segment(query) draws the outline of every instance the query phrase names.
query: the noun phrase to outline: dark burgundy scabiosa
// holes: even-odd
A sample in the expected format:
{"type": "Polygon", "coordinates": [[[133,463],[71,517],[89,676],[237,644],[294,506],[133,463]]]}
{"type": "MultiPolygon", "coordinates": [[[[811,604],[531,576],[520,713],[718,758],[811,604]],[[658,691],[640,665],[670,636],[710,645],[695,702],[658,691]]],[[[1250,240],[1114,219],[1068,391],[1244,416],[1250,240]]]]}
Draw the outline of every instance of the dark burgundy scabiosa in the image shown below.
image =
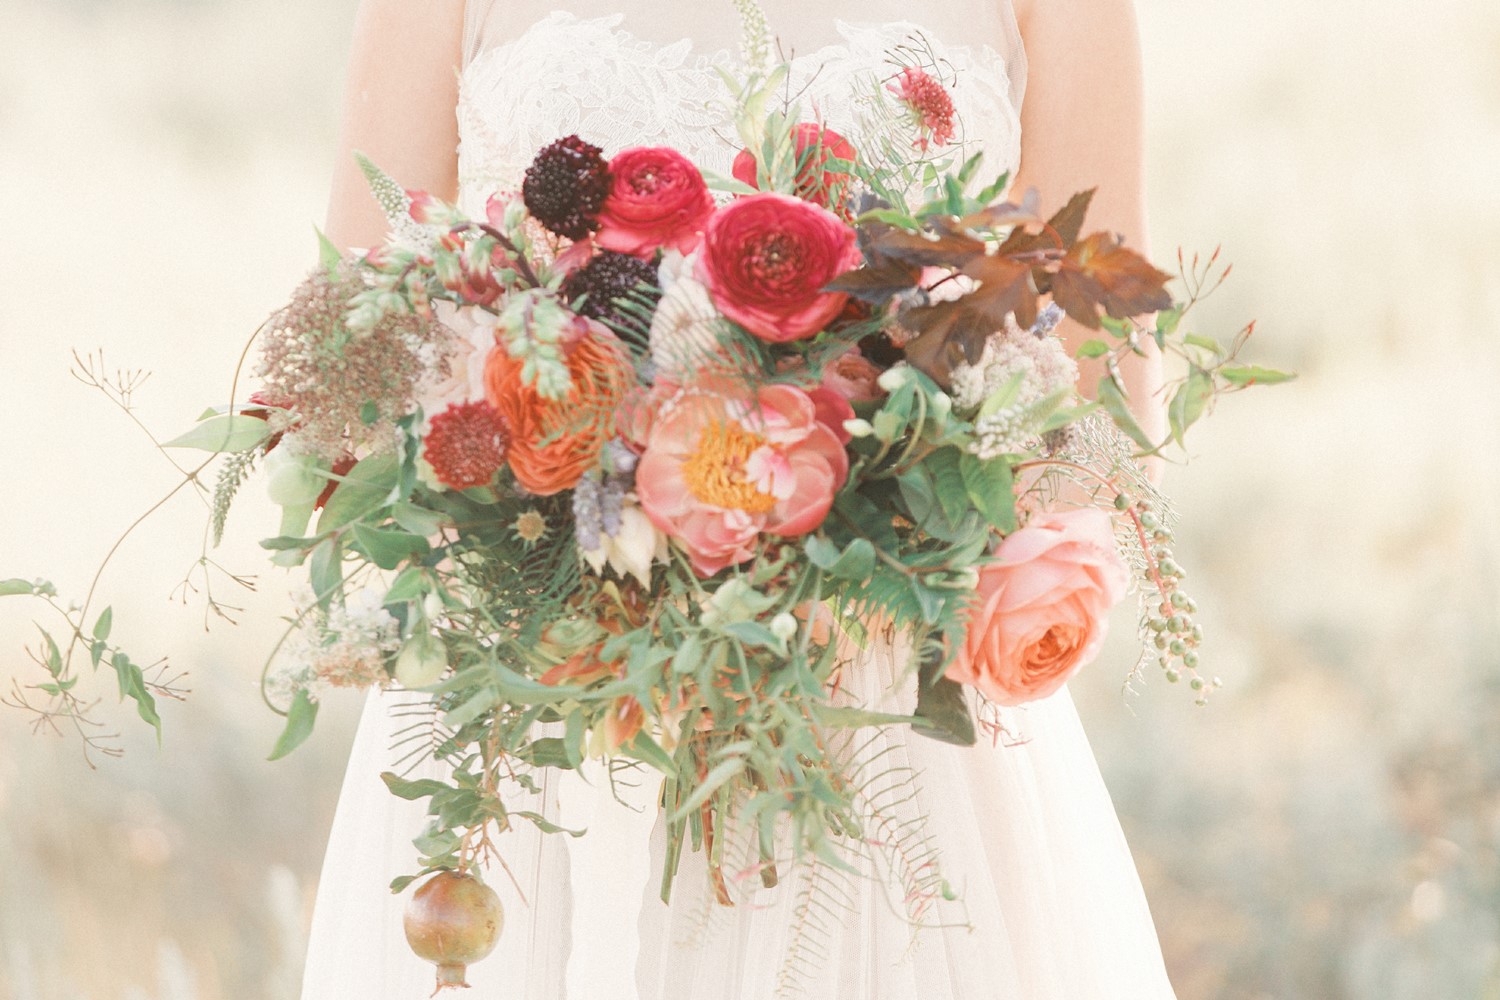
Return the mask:
{"type": "Polygon", "coordinates": [[[460,490],[489,484],[504,463],[509,444],[510,433],[504,419],[486,400],[453,404],[432,418],[430,429],[425,437],[424,455],[439,481],[450,489],[460,490]]]}
{"type": "Polygon", "coordinates": [[[587,296],[577,310],[580,314],[609,324],[620,325],[627,323],[629,319],[619,311],[614,300],[625,296],[640,283],[657,286],[657,266],[630,254],[608,250],[604,250],[595,255],[583,266],[569,273],[562,285],[562,293],[570,302],[582,296],[587,296]]]}
{"type": "Polygon", "coordinates": [[[612,181],[602,149],[583,140],[576,135],[568,135],[540,149],[525,173],[522,188],[522,197],[529,212],[553,233],[574,240],[585,239],[597,226],[599,213],[611,189],[612,181]]]}

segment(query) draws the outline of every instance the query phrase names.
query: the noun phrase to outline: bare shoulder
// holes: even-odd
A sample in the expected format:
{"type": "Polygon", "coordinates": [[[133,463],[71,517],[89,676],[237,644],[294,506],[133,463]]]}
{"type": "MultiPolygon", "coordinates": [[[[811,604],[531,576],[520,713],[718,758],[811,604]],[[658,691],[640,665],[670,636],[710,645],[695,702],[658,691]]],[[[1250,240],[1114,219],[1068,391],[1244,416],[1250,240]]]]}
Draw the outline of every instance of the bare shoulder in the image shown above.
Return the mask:
{"type": "Polygon", "coordinates": [[[343,246],[371,246],[385,234],[384,217],[370,196],[354,160],[354,150],[363,152],[406,187],[426,190],[449,199],[456,191],[456,126],[457,78],[462,59],[464,0],[360,0],[355,16],[327,225],[329,236],[343,246]]]}
{"type": "Polygon", "coordinates": [[[1135,0],[1010,0],[1024,40],[1034,33],[1049,35],[1065,32],[1074,37],[1093,35],[1112,37],[1124,29],[1134,34],[1137,18],[1135,0]]]}

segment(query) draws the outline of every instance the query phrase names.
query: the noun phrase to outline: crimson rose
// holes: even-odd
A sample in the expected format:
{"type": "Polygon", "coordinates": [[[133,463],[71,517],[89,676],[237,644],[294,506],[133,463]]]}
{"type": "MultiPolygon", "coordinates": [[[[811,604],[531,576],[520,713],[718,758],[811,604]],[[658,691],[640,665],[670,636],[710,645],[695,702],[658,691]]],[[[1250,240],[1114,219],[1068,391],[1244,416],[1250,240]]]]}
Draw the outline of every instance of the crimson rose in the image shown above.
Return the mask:
{"type": "Polygon", "coordinates": [[[722,313],[759,337],[770,342],[787,342],[814,335],[843,310],[846,294],[821,290],[834,278],[857,265],[861,258],[853,229],[828,210],[801,199],[778,193],[764,193],[744,197],[718,209],[709,221],[695,272],[722,313]]]}
{"type": "Polygon", "coordinates": [[[687,253],[697,245],[703,227],[716,206],[699,169],[680,153],[667,147],[633,147],[620,151],[608,164],[613,183],[598,215],[599,229],[594,240],[603,248],[649,258],[657,247],[670,246],[687,253]]]}

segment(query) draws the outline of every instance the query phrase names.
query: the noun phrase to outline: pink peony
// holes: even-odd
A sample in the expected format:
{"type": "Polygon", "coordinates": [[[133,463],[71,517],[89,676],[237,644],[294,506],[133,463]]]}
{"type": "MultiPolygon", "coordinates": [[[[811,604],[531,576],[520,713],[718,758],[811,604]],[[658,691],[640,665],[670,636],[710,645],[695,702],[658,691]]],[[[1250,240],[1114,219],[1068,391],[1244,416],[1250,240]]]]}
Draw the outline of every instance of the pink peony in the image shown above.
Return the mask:
{"type": "Polygon", "coordinates": [[[763,533],[787,537],[806,534],[820,526],[848,473],[848,458],[835,434],[818,419],[815,406],[805,391],[783,383],[764,386],[752,398],[733,383],[704,384],[683,391],[656,416],[637,470],[637,491],[642,509],[659,529],[685,547],[696,571],[705,577],[752,557],[757,539],[763,533]]]}
{"type": "Polygon", "coordinates": [[[773,342],[788,342],[814,335],[843,310],[847,295],[822,291],[832,279],[856,266],[862,260],[853,229],[828,210],[788,195],[769,193],[744,197],[719,209],[710,220],[697,266],[698,275],[722,313],[762,339],[773,342]]]}
{"type": "Polygon", "coordinates": [[[633,147],[620,151],[609,163],[612,185],[598,216],[599,230],[595,238],[601,247],[648,258],[660,247],[672,247],[688,253],[696,245],[716,205],[699,170],[685,156],[668,147],[633,147]]]}
{"type": "Polygon", "coordinates": [[[1005,538],[995,550],[1000,561],[981,567],[977,602],[972,611],[967,639],[946,671],[948,678],[973,686],[987,698],[1002,705],[1017,705],[1046,697],[1061,687],[1076,670],[1095,656],[1106,634],[1108,613],[1125,592],[1130,575],[1117,550],[1110,514],[1093,507],[1043,513],[1033,516],[1027,525],[1005,538]]]}

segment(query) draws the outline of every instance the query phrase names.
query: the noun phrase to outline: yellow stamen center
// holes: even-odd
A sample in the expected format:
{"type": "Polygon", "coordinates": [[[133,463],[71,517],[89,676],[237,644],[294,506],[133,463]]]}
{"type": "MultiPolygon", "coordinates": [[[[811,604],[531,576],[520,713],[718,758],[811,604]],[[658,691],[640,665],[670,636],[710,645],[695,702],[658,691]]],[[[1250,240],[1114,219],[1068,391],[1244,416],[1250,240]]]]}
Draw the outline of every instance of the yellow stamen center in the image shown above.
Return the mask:
{"type": "Polygon", "coordinates": [[[695,452],[683,465],[683,475],[689,490],[695,498],[707,504],[754,513],[766,513],[778,502],[772,494],[762,492],[745,478],[744,467],[750,456],[765,443],[762,438],[733,421],[711,423],[702,429],[695,452]]]}

